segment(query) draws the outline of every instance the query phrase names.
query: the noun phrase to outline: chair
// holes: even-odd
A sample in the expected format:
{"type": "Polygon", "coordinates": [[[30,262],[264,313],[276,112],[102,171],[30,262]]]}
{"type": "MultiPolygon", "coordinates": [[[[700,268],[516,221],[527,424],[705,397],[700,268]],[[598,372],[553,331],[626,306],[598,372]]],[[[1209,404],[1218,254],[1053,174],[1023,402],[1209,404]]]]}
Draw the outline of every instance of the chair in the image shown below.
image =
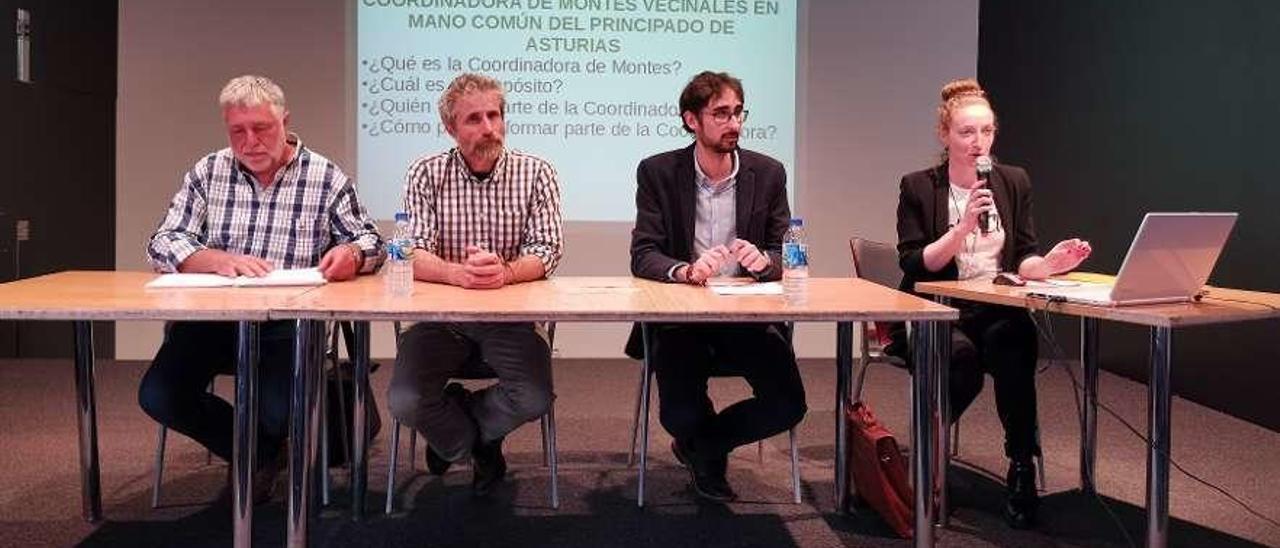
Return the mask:
{"type": "MultiPolygon", "coordinates": [[[[649,405],[643,405],[645,398],[650,392],[649,388],[653,374],[646,357],[641,362],[639,386],[637,390],[630,451],[628,457],[628,466],[633,466],[636,457],[638,439],[648,440],[649,419],[648,415],[649,405]]],[[[802,501],[801,485],[799,472],[798,451],[795,427],[788,431],[790,450],[793,496],[793,503],[799,505],[802,501]]],[[[638,495],[638,504],[643,506],[644,500],[644,490],[646,471],[647,466],[641,465],[639,472],[638,495]]],[[[757,444],[757,459],[762,463],[764,459],[764,440],[759,440],[757,444]]],[[[787,321],[788,339],[792,327],[791,323],[787,321]]],[[[721,378],[734,375],[712,375],[721,378]]],[[[647,446],[641,449],[647,452],[647,446]]]]}
{"type": "MultiPolygon", "coordinates": [[[[903,275],[898,265],[898,255],[894,246],[857,237],[852,237],[849,243],[852,255],[853,276],[895,289],[899,288],[903,275]]],[[[884,352],[890,341],[889,334],[892,324],[887,322],[859,322],[861,329],[860,345],[861,365],[852,387],[852,401],[860,401],[865,376],[870,364],[877,362],[905,368],[907,363],[900,357],[888,355],[884,352]]]]}
{"type": "MultiPolygon", "coordinates": [[[[900,287],[903,276],[898,264],[898,253],[894,245],[853,236],[849,242],[852,258],[853,276],[895,289],[900,287]]],[[[871,363],[879,362],[906,368],[903,358],[886,354],[883,349],[890,343],[888,331],[892,324],[879,322],[871,323],[861,322],[862,329],[861,344],[861,366],[852,387],[852,401],[860,401],[866,373],[871,363]]],[[[952,422],[949,452],[952,457],[959,456],[960,432],[960,420],[952,422]]],[[[1043,455],[1036,455],[1041,490],[1045,485],[1043,455]]],[[[1039,445],[1039,429],[1037,424],[1036,433],[1039,445]]]]}
{"type": "MultiPolygon", "coordinates": [[[[320,394],[321,418],[321,444],[322,496],[322,505],[328,505],[330,497],[330,482],[328,462],[328,414],[327,389],[321,389],[320,394]]],[[[151,507],[156,510],[160,505],[167,438],[167,426],[159,423],[157,433],[157,444],[154,459],[154,471],[151,507]]],[[[332,364],[332,368],[326,371],[326,374],[336,374],[338,365],[338,330],[336,325],[332,325],[332,339],[325,356],[332,364]]],[[[215,391],[216,377],[210,381],[208,389],[210,393],[215,391]]],[[[206,465],[212,464],[212,456],[210,451],[206,450],[206,465]]],[[[348,440],[345,423],[343,426],[343,440],[348,440]]],[[[345,402],[340,401],[339,405],[344,406],[345,402]]]]}
{"type": "MultiPolygon", "coordinates": [[[[551,480],[549,497],[552,508],[559,509],[558,486],[558,464],[557,459],[554,409],[555,405],[554,400],[546,413],[540,419],[543,447],[543,465],[550,468],[551,480]]],[[[389,453],[390,453],[387,490],[384,513],[389,514],[393,511],[393,507],[401,424],[399,420],[393,418],[389,453]]],[[[416,430],[409,428],[409,459],[411,473],[415,469],[416,447],[416,430]]],[[[484,380],[497,378],[491,369],[479,368],[478,374],[459,377],[460,380],[484,380]]],[[[547,322],[548,343],[550,350],[554,348],[556,322],[547,322]]],[[[401,325],[398,321],[393,323],[398,347],[401,325]]]]}

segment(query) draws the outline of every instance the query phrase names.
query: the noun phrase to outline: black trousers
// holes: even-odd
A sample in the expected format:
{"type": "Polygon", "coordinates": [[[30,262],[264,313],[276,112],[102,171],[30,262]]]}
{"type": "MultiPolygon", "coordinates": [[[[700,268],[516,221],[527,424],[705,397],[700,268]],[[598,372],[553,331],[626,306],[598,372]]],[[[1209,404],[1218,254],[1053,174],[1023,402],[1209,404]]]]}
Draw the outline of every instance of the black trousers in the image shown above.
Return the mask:
{"type": "Polygon", "coordinates": [[[985,373],[992,376],[998,415],[1005,431],[1005,453],[1012,460],[1028,460],[1040,451],[1036,441],[1037,415],[1037,399],[1035,381],[1038,354],[1036,329],[1025,310],[1020,308],[968,303],[958,304],[961,319],[952,327],[952,347],[949,389],[952,422],[958,419],[983,389],[985,373]]]}
{"type": "Polygon", "coordinates": [[[656,376],[660,399],[660,422],[671,435],[703,455],[726,454],[734,448],[789,430],[801,420],[807,411],[804,389],[797,367],[787,328],[780,324],[656,324],[651,327],[651,364],[656,376]],[[739,376],[744,378],[753,391],[753,397],[731,404],[717,412],[707,394],[707,381],[712,376],[739,376]]]}
{"type": "MultiPolygon", "coordinates": [[[[234,416],[234,405],[207,391],[211,380],[218,374],[234,375],[238,334],[235,322],[172,322],[166,326],[164,342],[142,380],[139,391],[139,404],[146,413],[160,423],[195,440],[220,458],[230,461],[232,457],[234,416]]],[[[262,323],[259,332],[258,396],[258,435],[257,456],[259,467],[277,457],[288,434],[295,326],[291,320],[262,323]]]]}

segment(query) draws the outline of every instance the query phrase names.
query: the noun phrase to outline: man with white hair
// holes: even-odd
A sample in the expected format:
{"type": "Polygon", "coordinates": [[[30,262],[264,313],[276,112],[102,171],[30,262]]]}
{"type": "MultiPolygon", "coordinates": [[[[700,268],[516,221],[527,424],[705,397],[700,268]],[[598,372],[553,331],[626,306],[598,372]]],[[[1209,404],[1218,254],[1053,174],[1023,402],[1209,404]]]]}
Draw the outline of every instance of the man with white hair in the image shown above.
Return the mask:
{"type": "MultiPolygon", "coordinates": [[[[483,291],[545,278],[555,269],[563,251],[559,186],[556,171],[545,159],[505,148],[505,100],[501,84],[491,77],[468,73],[456,77],[438,99],[442,125],[457,143],[455,148],[418,159],[410,166],[406,180],[405,206],[416,241],[413,267],[415,279],[483,291]]],[[[397,362],[389,393],[389,408],[396,418],[423,433],[429,442],[427,462],[431,473],[442,474],[452,463],[472,457],[474,494],[484,496],[505,476],[506,464],[500,449],[505,435],[520,425],[544,415],[552,403],[551,364],[546,331],[534,323],[448,323],[426,322],[415,324],[400,337],[397,362]],[[462,376],[480,362],[492,370],[500,382],[474,394],[448,379],[462,376]]]]}
{"type": "MultiPolygon", "coordinates": [[[[216,273],[226,276],[262,276],[275,269],[317,267],[328,281],[342,281],[375,271],[382,261],[381,240],[374,224],[358,200],[351,180],[333,162],[303,146],[297,135],[288,131],[289,116],[281,88],[265,77],[248,75],[231,79],[218,98],[230,146],[203,157],[188,171],[164,218],[147,245],[148,260],[160,272],[216,273]]],[[[230,461],[233,444],[233,405],[206,390],[215,374],[234,374],[237,328],[231,322],[172,322],[166,326],[164,341],[141,383],[138,400],[145,412],[159,422],[194,439],[216,455],[230,461]]],[[[269,499],[285,457],[282,448],[287,435],[294,335],[293,322],[278,321],[264,323],[260,329],[258,464],[253,483],[255,503],[269,499]]]]}

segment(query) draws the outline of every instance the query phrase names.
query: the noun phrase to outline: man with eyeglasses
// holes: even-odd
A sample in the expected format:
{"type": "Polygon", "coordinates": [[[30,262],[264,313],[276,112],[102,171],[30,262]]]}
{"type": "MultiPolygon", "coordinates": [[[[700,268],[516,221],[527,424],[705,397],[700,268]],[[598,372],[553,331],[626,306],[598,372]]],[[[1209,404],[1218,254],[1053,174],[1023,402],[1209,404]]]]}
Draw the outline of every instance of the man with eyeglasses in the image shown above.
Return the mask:
{"type": "MultiPolygon", "coordinates": [[[[790,219],[784,166],[770,157],[738,147],[738,140],[747,115],[741,81],[728,74],[705,71],[695,76],[682,91],[679,104],[684,129],[695,139],[692,145],[644,159],[637,168],[636,220],[631,243],[631,269],[634,276],[663,282],[701,285],[718,276],[749,276],[761,282],[781,279],[781,243],[790,219]]],[[[726,480],[727,456],[733,448],[788,431],[806,414],[805,396],[790,340],[790,328],[784,324],[699,324],[653,324],[650,329],[650,359],[658,384],[661,424],[673,436],[672,452],[689,471],[696,494],[705,499],[726,503],[738,497],[726,480]],[[754,396],[716,411],[707,394],[707,381],[712,376],[743,376],[750,385],[754,396]]],[[[640,359],[644,352],[639,326],[634,327],[627,345],[627,355],[640,359]]]]}

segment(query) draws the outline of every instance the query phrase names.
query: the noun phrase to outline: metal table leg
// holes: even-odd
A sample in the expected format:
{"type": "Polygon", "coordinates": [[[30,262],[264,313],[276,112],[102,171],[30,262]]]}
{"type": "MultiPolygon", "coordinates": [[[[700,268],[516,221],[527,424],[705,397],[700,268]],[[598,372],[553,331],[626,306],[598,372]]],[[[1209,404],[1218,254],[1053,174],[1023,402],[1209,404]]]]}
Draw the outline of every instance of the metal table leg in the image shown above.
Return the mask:
{"type": "Polygon", "coordinates": [[[366,407],[369,389],[370,361],[370,322],[354,322],[355,346],[352,357],[354,364],[353,426],[351,463],[352,515],[353,520],[363,520],[367,487],[367,460],[368,446],[366,407]]]}
{"type": "Polygon", "coordinates": [[[291,396],[289,458],[289,497],[287,513],[287,544],[291,547],[305,547],[308,542],[308,528],[311,511],[311,490],[314,485],[313,467],[316,454],[318,419],[318,372],[320,357],[323,351],[323,323],[311,320],[296,320],[295,355],[291,396]]]}
{"type": "Polygon", "coordinates": [[[256,322],[242,321],[238,323],[237,352],[237,367],[235,381],[235,411],[232,473],[234,546],[243,548],[252,544],[253,492],[252,476],[256,467],[258,394],[257,389],[257,373],[259,346],[259,326],[256,322]]]}
{"type": "Polygon", "coordinates": [[[82,492],[82,510],[84,519],[92,524],[102,519],[98,441],[97,440],[96,405],[94,385],[94,358],[92,325],[90,321],[81,320],[73,322],[74,339],[74,361],[82,492]]]}
{"type": "Polygon", "coordinates": [[[835,503],[837,512],[849,512],[849,494],[852,490],[852,483],[849,479],[847,452],[849,442],[846,421],[848,414],[852,366],[853,322],[838,322],[836,342],[836,429],[835,482],[835,503]]]}
{"type": "MultiPolygon", "coordinates": [[[[937,464],[934,492],[937,498],[937,524],[946,527],[949,522],[949,501],[947,483],[947,473],[951,454],[950,447],[950,440],[949,373],[951,336],[949,324],[940,324],[936,329],[932,359],[936,365],[933,377],[936,402],[936,428],[937,442],[934,453],[937,464]]],[[[950,306],[950,298],[939,296],[933,300],[944,306],[950,306]]]]}
{"type": "Polygon", "coordinates": [[[640,427],[641,435],[639,455],[638,496],[637,505],[643,508],[645,497],[645,473],[647,469],[647,451],[649,444],[649,430],[648,425],[651,379],[651,356],[650,327],[649,323],[641,323],[642,335],[642,344],[644,351],[644,356],[642,362],[641,403],[641,412],[638,419],[645,422],[640,427]]]}
{"type": "Polygon", "coordinates": [[[1099,367],[1098,340],[1099,320],[1094,318],[1085,318],[1081,317],[1081,362],[1083,377],[1083,395],[1081,425],[1080,479],[1082,492],[1089,494],[1096,492],[1095,473],[1097,438],[1097,414],[1099,367]]]}
{"type": "Polygon", "coordinates": [[[914,533],[915,547],[931,547],[935,544],[934,525],[936,516],[932,490],[936,465],[934,444],[937,439],[935,428],[937,429],[935,373],[940,368],[938,346],[947,326],[945,322],[919,321],[912,324],[913,353],[916,357],[912,379],[912,430],[913,440],[912,467],[915,473],[915,520],[914,533]]]}
{"type": "Polygon", "coordinates": [[[1164,548],[1168,543],[1169,471],[1171,423],[1170,419],[1171,403],[1171,327],[1153,327],[1151,334],[1151,355],[1149,389],[1149,417],[1148,432],[1150,443],[1147,466],[1147,491],[1146,504],[1148,513],[1147,544],[1148,548],[1164,548]]]}

